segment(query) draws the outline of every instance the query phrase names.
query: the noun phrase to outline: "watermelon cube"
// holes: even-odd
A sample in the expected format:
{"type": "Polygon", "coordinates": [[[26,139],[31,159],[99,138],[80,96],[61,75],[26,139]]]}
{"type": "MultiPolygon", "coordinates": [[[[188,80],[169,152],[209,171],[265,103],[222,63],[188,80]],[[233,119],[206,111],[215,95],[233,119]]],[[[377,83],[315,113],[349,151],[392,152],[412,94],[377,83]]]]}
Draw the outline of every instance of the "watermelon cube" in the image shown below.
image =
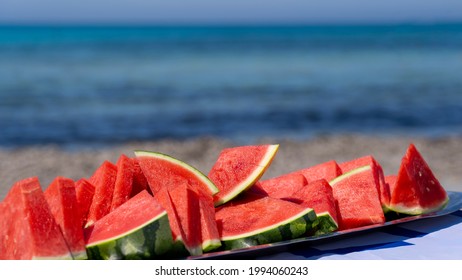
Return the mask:
{"type": "Polygon", "coordinates": [[[52,214],[60,227],[69,248],[74,259],[87,259],[81,217],[78,206],[74,181],[68,178],[60,177],[56,177],[44,193],[52,214]]]}

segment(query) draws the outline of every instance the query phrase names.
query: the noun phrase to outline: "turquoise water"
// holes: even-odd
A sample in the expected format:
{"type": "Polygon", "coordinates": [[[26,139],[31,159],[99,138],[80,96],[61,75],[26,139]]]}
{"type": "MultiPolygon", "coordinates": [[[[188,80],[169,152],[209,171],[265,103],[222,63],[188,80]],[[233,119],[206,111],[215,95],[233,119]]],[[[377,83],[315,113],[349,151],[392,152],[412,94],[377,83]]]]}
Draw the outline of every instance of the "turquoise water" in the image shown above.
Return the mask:
{"type": "Polygon", "coordinates": [[[387,135],[403,134],[433,136],[462,135],[462,24],[441,25],[309,26],[165,26],[161,27],[73,26],[0,26],[0,146],[16,146],[51,143],[70,145],[108,144],[126,141],[211,136],[247,141],[262,137],[306,138],[321,134],[356,133],[387,135]]]}

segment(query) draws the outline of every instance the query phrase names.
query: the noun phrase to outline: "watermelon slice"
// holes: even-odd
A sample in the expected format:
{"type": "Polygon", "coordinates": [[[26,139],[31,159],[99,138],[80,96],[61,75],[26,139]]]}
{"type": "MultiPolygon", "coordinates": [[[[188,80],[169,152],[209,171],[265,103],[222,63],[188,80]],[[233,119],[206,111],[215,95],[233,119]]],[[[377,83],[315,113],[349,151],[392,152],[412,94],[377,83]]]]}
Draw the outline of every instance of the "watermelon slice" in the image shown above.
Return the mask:
{"type": "Polygon", "coordinates": [[[9,208],[9,215],[11,223],[8,228],[7,233],[8,240],[7,240],[4,253],[5,259],[13,259],[17,260],[24,259],[72,259],[72,255],[69,251],[65,240],[58,225],[55,220],[46,201],[45,197],[37,177],[32,177],[16,182],[8,193],[4,201],[5,206],[9,208]]]}
{"type": "Polygon", "coordinates": [[[167,213],[153,197],[146,191],[142,191],[122,205],[85,229],[86,243],[88,254],[91,259],[155,259],[169,252],[172,246],[172,240],[167,213]]]}
{"type": "Polygon", "coordinates": [[[385,222],[385,217],[379,197],[376,178],[372,169],[371,165],[365,165],[343,174],[329,182],[332,187],[334,197],[337,203],[338,211],[339,229],[344,230],[374,224],[380,224],[385,222]]]}
{"type": "Polygon", "coordinates": [[[444,207],[447,203],[449,199],[445,190],[441,185],[433,173],[428,164],[414,145],[410,144],[401,162],[396,181],[391,198],[390,207],[393,211],[404,214],[415,215],[436,211],[444,207]]]}
{"type": "Polygon", "coordinates": [[[63,177],[56,177],[50,185],[44,192],[46,200],[55,219],[58,224],[59,225],[64,237],[74,259],[87,259],[87,257],[83,233],[81,217],[77,201],[74,181],[71,179],[63,177]]]}
{"type": "Polygon", "coordinates": [[[338,222],[336,204],[333,194],[332,188],[325,179],[319,179],[308,184],[284,199],[296,203],[300,204],[307,208],[311,208],[315,211],[317,218],[317,224],[312,235],[320,235],[332,232],[338,230],[338,222]]]}
{"type": "Polygon", "coordinates": [[[88,214],[95,192],[95,186],[88,181],[87,179],[83,178],[75,182],[76,194],[77,203],[79,208],[80,218],[81,222],[81,226],[84,227],[86,223],[86,221],[88,214]]]}
{"type": "Polygon", "coordinates": [[[117,173],[117,167],[112,163],[108,161],[104,161],[91,177],[89,180],[95,187],[95,193],[88,213],[87,220],[85,227],[89,226],[109,213],[112,201],[115,184],[117,173]]]}
{"type": "Polygon", "coordinates": [[[115,181],[113,196],[110,211],[112,211],[127,201],[131,196],[132,189],[133,183],[133,179],[134,169],[133,162],[130,158],[123,154],[119,158],[116,164],[117,168],[117,173],[115,181]]]}
{"type": "Polygon", "coordinates": [[[308,183],[304,175],[297,173],[286,174],[265,180],[259,181],[252,186],[249,191],[267,195],[276,198],[281,198],[290,197],[293,193],[297,191],[308,183]]]}
{"type": "Polygon", "coordinates": [[[392,194],[395,187],[396,181],[397,179],[397,175],[395,174],[390,174],[385,176],[385,181],[388,186],[390,191],[390,195],[392,194]]]}
{"type": "Polygon", "coordinates": [[[156,152],[142,151],[135,151],[135,155],[144,174],[151,190],[154,195],[163,187],[169,188],[170,186],[174,186],[177,182],[182,181],[188,182],[188,185],[197,191],[203,191],[211,194],[212,195],[218,192],[218,189],[211,180],[197,169],[188,164],[170,156],[156,152]]]}
{"type": "Polygon", "coordinates": [[[389,210],[390,200],[390,192],[389,185],[386,184],[382,167],[378,163],[373,156],[369,155],[367,156],[361,157],[350,161],[344,162],[339,165],[342,173],[346,173],[356,168],[366,165],[371,165],[374,175],[376,182],[377,187],[378,185],[379,196],[383,209],[385,213],[389,210]]]}
{"type": "Polygon", "coordinates": [[[280,145],[273,145],[243,146],[224,149],[220,154],[217,160],[211,169],[208,176],[213,183],[218,187],[219,191],[214,197],[214,201],[215,207],[229,201],[245,190],[249,188],[260,179],[263,174],[270,165],[280,145]]]}
{"type": "Polygon", "coordinates": [[[210,194],[198,193],[199,199],[199,206],[201,222],[201,234],[202,248],[203,252],[208,252],[216,249],[221,247],[221,242],[216,221],[215,214],[215,210],[213,198],[210,194]]]}
{"type": "Polygon", "coordinates": [[[182,240],[185,247],[191,255],[195,256],[203,254],[202,247],[201,231],[199,198],[197,193],[187,185],[183,184],[167,189],[169,195],[175,212],[175,215],[181,228],[182,240]]]}
{"type": "Polygon", "coordinates": [[[316,219],[316,215],[313,210],[291,202],[251,193],[246,193],[242,196],[216,208],[216,217],[217,223],[224,249],[235,249],[276,242],[296,238],[304,235],[312,229],[312,225],[316,219]]]}

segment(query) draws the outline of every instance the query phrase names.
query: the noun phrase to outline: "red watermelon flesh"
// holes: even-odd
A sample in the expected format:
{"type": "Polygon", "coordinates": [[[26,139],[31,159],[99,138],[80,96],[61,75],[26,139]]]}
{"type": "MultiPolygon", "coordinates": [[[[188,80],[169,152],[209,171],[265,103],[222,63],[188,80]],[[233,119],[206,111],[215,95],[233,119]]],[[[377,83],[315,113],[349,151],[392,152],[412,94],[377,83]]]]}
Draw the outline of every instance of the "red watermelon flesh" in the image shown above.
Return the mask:
{"type": "Polygon", "coordinates": [[[88,181],[87,179],[83,178],[75,182],[76,193],[76,197],[79,209],[81,224],[83,228],[86,223],[86,221],[88,214],[95,192],[95,186],[88,181]]]}
{"type": "Polygon", "coordinates": [[[199,206],[201,222],[201,236],[202,248],[204,252],[210,251],[219,247],[220,247],[221,243],[215,216],[215,208],[213,198],[211,195],[201,192],[203,193],[197,193],[199,197],[199,206]]]}
{"type": "Polygon", "coordinates": [[[260,181],[250,188],[249,191],[266,195],[276,198],[282,198],[289,197],[295,192],[306,185],[307,181],[305,177],[301,174],[297,173],[291,173],[289,174],[285,174],[280,176],[265,180],[260,181]]]}
{"type": "Polygon", "coordinates": [[[182,239],[186,249],[188,250],[191,255],[199,255],[203,253],[202,248],[200,213],[199,196],[195,191],[186,184],[182,184],[167,190],[171,200],[177,218],[182,231],[182,239]]]}
{"type": "Polygon", "coordinates": [[[86,244],[91,244],[114,238],[115,236],[119,236],[134,228],[138,228],[164,212],[165,211],[161,205],[146,191],[142,191],[125,203],[96,222],[91,226],[85,229],[85,238],[86,244]]]}
{"type": "Polygon", "coordinates": [[[0,260],[8,259],[7,258],[6,253],[7,243],[9,242],[9,238],[8,234],[9,226],[11,223],[9,209],[4,202],[0,202],[0,260]]]}
{"type": "Polygon", "coordinates": [[[6,207],[10,208],[10,218],[12,222],[8,229],[8,239],[4,256],[8,259],[72,259],[72,255],[69,251],[62,233],[51,212],[37,177],[32,177],[16,182],[10,190],[4,201],[6,207]]]}
{"type": "Polygon", "coordinates": [[[89,180],[95,187],[95,193],[88,213],[87,220],[85,227],[87,227],[103,217],[110,212],[117,173],[117,167],[112,163],[108,161],[104,161],[91,177],[89,180]]]}
{"type": "Polygon", "coordinates": [[[180,224],[171,199],[168,193],[167,188],[162,188],[154,195],[155,199],[159,202],[166,211],[169,218],[169,222],[172,234],[172,238],[174,243],[181,242],[182,244],[183,240],[182,237],[184,234],[182,231],[180,224]]]}
{"type": "Polygon", "coordinates": [[[392,194],[395,187],[396,182],[397,178],[397,175],[393,174],[390,174],[385,176],[385,181],[386,183],[389,187],[390,191],[390,195],[392,194]]]}
{"type": "Polygon", "coordinates": [[[147,190],[150,194],[151,192],[147,180],[141,168],[137,158],[135,157],[136,158],[131,158],[133,166],[133,184],[131,194],[130,196],[132,197],[140,192],[144,190],[147,190]]]}
{"type": "Polygon", "coordinates": [[[74,259],[85,259],[87,258],[83,232],[81,218],[77,201],[74,181],[68,178],[60,177],[56,177],[50,185],[45,191],[44,194],[51,211],[57,223],[60,227],[68,246],[74,259]]]}
{"type": "Polygon", "coordinates": [[[396,181],[391,198],[390,208],[396,212],[414,215],[435,211],[443,207],[448,202],[448,195],[435,176],[427,163],[420,153],[413,144],[410,144],[401,162],[396,181]]]}
{"type": "Polygon", "coordinates": [[[134,169],[133,162],[130,158],[123,154],[119,158],[116,164],[117,168],[117,173],[114,187],[114,191],[110,211],[112,211],[124,203],[129,199],[132,192],[134,169]]]}
{"type": "Polygon", "coordinates": [[[378,163],[373,156],[370,155],[362,157],[353,160],[342,163],[339,165],[342,171],[342,173],[346,173],[356,168],[367,165],[371,165],[378,188],[380,201],[381,201],[382,207],[385,211],[389,208],[390,200],[390,190],[388,185],[386,184],[382,167],[378,163]]]}
{"type": "Polygon", "coordinates": [[[242,192],[251,187],[254,183],[258,181],[271,163],[278,149],[279,145],[257,145],[255,146],[243,146],[223,149],[219,155],[217,160],[209,172],[208,176],[212,182],[216,185],[219,190],[214,196],[214,203],[216,207],[232,199],[242,192]]]}
{"type": "Polygon", "coordinates": [[[329,184],[325,179],[318,179],[320,180],[313,181],[298,190],[288,197],[283,199],[294,202],[313,209],[317,215],[327,212],[338,225],[337,210],[332,188],[329,184]]]}
{"type": "Polygon", "coordinates": [[[303,174],[309,183],[310,182],[315,181],[320,179],[324,179],[328,181],[329,181],[341,175],[342,173],[340,168],[336,161],[332,160],[317,165],[296,171],[297,172],[303,174]]]}
{"type": "Polygon", "coordinates": [[[375,224],[380,224],[385,222],[385,217],[379,197],[376,178],[370,165],[366,165],[355,169],[340,176],[329,182],[332,187],[334,197],[337,203],[339,226],[339,230],[344,230],[364,226],[375,224]]]}

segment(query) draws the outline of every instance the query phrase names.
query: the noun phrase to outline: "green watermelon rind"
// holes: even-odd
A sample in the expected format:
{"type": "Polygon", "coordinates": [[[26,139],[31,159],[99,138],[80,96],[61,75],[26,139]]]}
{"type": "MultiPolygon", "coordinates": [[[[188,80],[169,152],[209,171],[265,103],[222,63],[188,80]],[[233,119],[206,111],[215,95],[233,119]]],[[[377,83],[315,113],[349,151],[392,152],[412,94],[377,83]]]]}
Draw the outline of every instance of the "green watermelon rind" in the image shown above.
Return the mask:
{"type": "Polygon", "coordinates": [[[420,215],[435,212],[439,210],[444,208],[448,203],[449,201],[449,197],[447,196],[445,200],[439,204],[433,207],[424,207],[414,206],[410,207],[405,205],[401,203],[395,204],[389,206],[389,210],[398,213],[408,215],[420,215]]]}
{"type": "Polygon", "coordinates": [[[208,239],[202,243],[202,250],[205,254],[205,252],[209,252],[214,250],[222,246],[221,241],[220,239],[208,239]]]}
{"type": "Polygon", "coordinates": [[[134,153],[136,157],[146,156],[147,157],[151,157],[164,160],[181,167],[187,170],[193,174],[198,179],[206,185],[211,193],[213,195],[219,192],[219,190],[216,186],[206,175],[196,168],[176,158],[169,155],[157,152],[141,150],[135,150],[134,153]]]}
{"type": "Polygon", "coordinates": [[[316,223],[316,215],[313,209],[307,207],[304,211],[300,212],[295,215],[275,224],[249,232],[237,235],[222,237],[223,250],[229,250],[245,248],[260,245],[298,238],[304,235],[308,232],[312,230],[313,223],[316,223]]]}
{"type": "Polygon", "coordinates": [[[279,144],[269,145],[269,146],[265,155],[261,160],[255,169],[245,180],[241,181],[238,185],[233,188],[233,190],[226,195],[214,201],[214,205],[217,207],[231,200],[252,186],[261,178],[268,167],[274,158],[279,148],[279,144]]]}
{"type": "Polygon", "coordinates": [[[329,212],[324,212],[320,213],[316,213],[318,222],[317,221],[317,225],[314,230],[314,236],[318,236],[333,232],[337,230],[338,230],[338,225],[330,214],[329,212]]]}
{"type": "Polygon", "coordinates": [[[173,243],[167,212],[164,211],[145,223],[124,233],[104,240],[100,240],[86,245],[87,253],[89,259],[102,259],[106,260],[117,259],[154,259],[169,252],[172,249],[173,243]]]}

